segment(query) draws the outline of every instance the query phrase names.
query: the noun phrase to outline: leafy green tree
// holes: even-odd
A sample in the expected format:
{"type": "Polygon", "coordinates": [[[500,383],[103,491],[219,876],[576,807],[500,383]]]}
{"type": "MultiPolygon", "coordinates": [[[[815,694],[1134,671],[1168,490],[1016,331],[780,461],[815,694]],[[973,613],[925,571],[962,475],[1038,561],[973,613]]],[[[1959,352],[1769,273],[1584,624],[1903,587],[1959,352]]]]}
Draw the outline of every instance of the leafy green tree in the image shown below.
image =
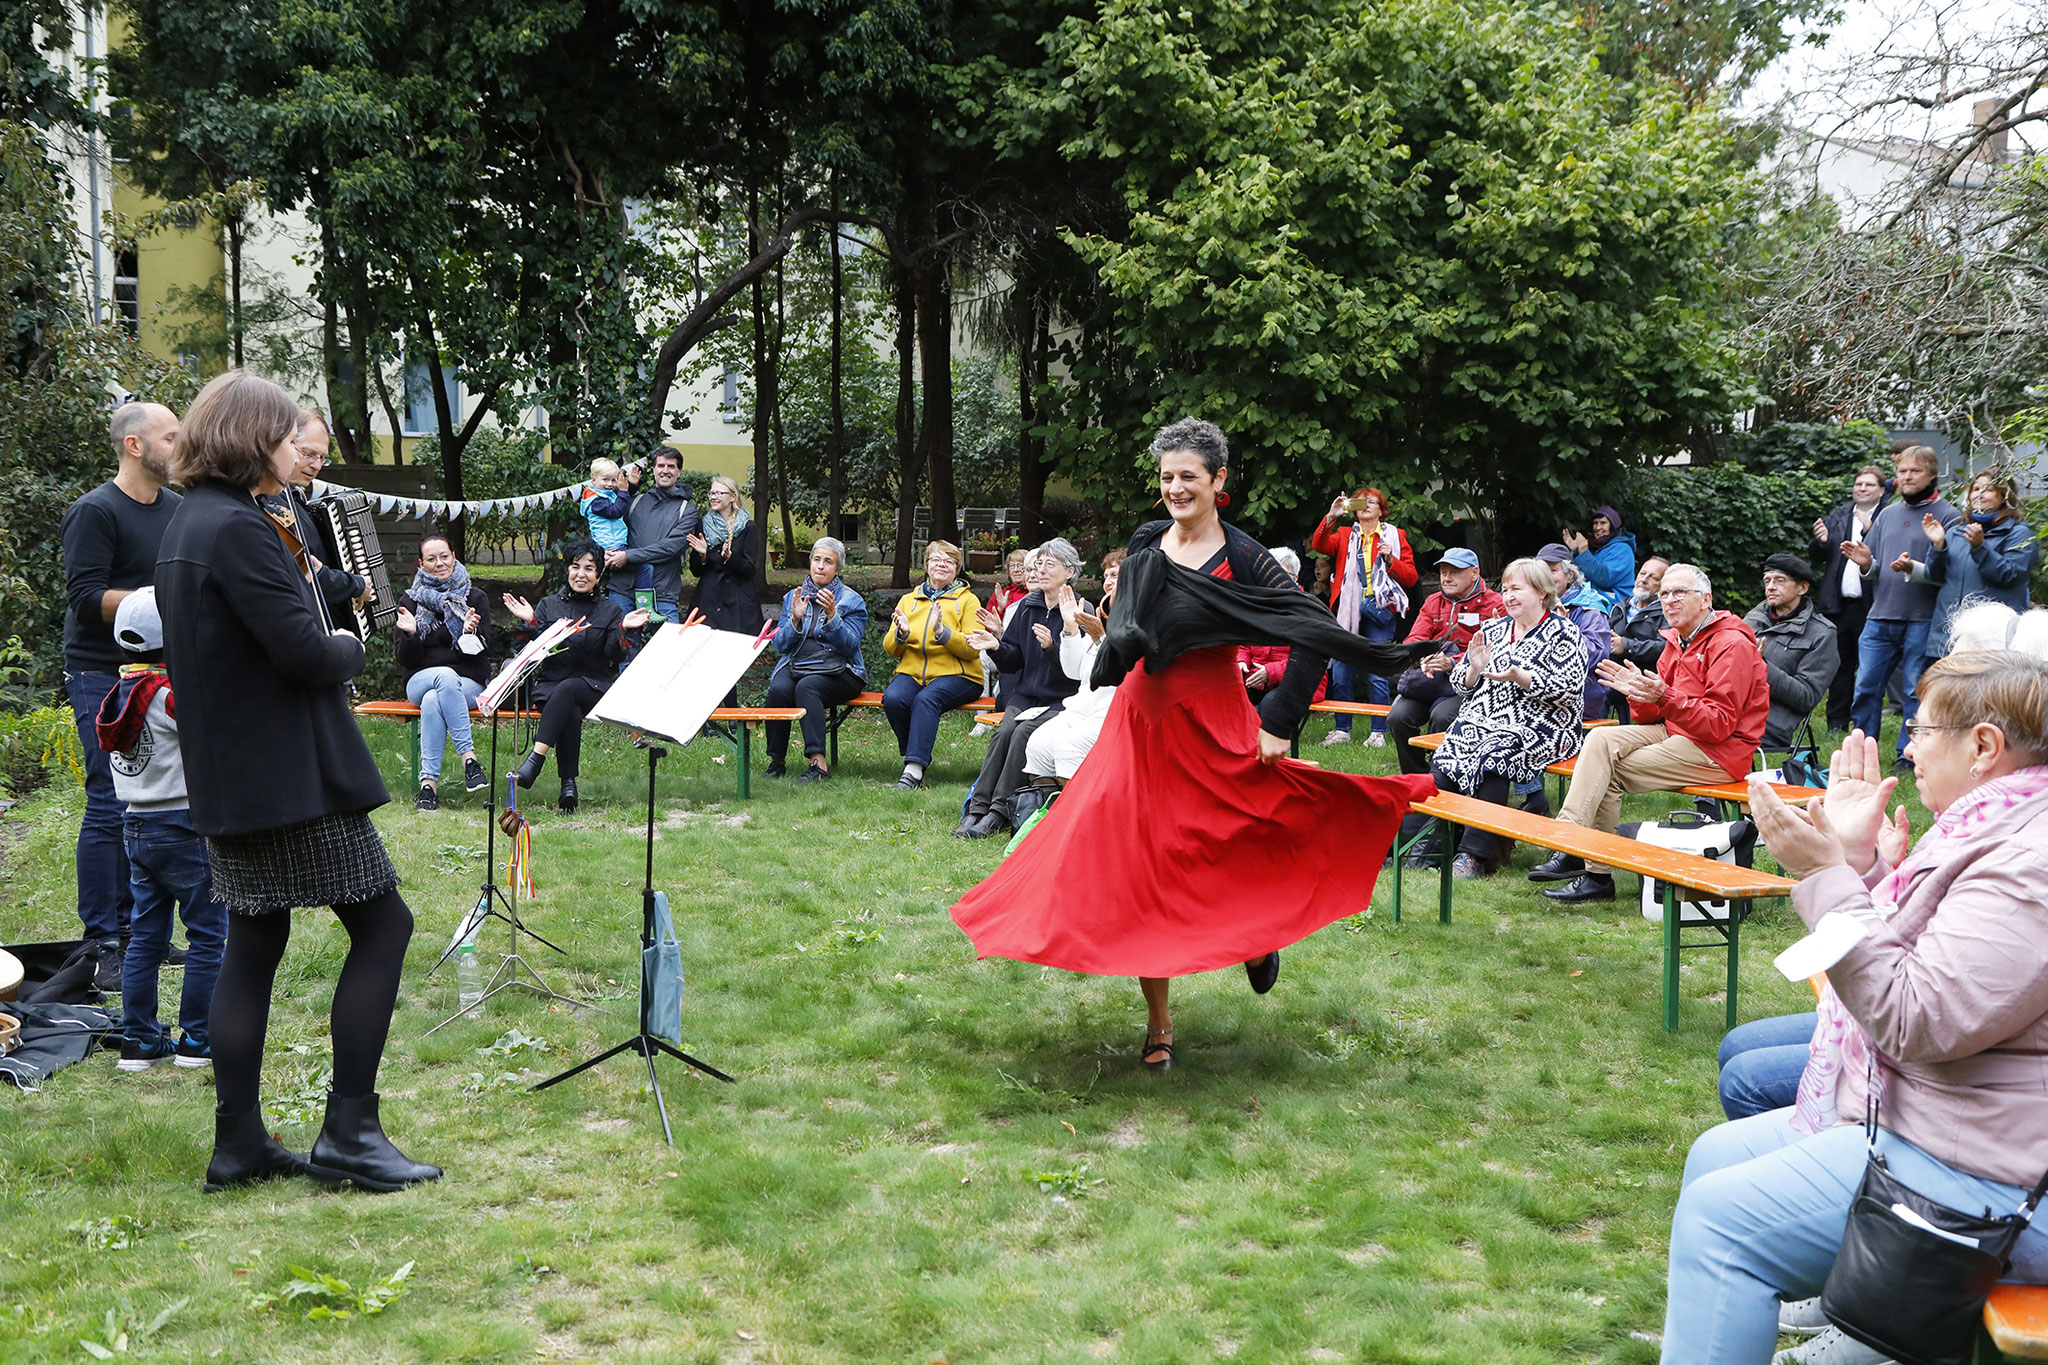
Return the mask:
{"type": "Polygon", "coordinates": [[[1059,458],[1068,473],[1135,513],[1145,502],[1142,453],[1150,427],[1190,412],[1218,421],[1238,444],[1241,516],[1298,531],[1338,488],[1367,476],[1404,498],[1430,498],[1440,510],[1589,506],[1625,465],[1743,407],[1744,391],[1721,301],[1717,252],[1751,194],[1748,176],[1728,164],[1723,122],[1672,92],[1632,89],[1604,72],[1570,20],[1551,11],[1472,0],[1431,0],[1402,7],[1264,0],[1223,10],[1185,10],[1153,0],[1111,0],[1093,22],[1066,22],[1052,38],[1049,75],[1015,94],[1070,159],[1113,167],[1128,227],[1070,237],[1099,273],[1099,303],[1074,332],[1059,458]]]}

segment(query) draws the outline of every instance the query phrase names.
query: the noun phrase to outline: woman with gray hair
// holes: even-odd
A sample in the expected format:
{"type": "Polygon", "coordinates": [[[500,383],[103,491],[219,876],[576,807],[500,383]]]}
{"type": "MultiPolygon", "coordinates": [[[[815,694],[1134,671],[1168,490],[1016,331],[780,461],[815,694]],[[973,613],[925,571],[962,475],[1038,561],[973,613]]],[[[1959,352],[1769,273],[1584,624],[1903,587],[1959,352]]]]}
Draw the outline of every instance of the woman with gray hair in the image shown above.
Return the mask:
{"type": "Polygon", "coordinates": [[[957,838],[979,839],[1007,831],[1021,822],[1013,805],[1013,796],[1026,786],[1024,767],[1030,734],[1061,710],[1080,685],[1060,665],[1058,638],[1065,625],[1057,600],[1080,568],[1080,555],[1065,538],[1053,538],[1028,558],[1027,595],[1011,608],[1007,624],[986,609],[979,613],[982,629],[968,636],[969,645],[990,653],[1003,678],[1004,721],[997,727],[961,822],[954,832],[957,838]]]}
{"type": "MultiPolygon", "coordinates": [[[[863,598],[842,580],[846,548],[836,538],[822,537],[812,544],[808,577],[785,595],[772,645],[781,657],[771,673],[765,702],[768,707],[803,707],[801,727],[808,766],[797,781],[810,782],[829,778],[826,754],[828,708],[850,700],[864,689],[866,674],[863,644],[868,612],[863,598]]],[[[790,723],[773,721],[766,723],[767,777],[783,777],[790,736],[790,723]]]]}

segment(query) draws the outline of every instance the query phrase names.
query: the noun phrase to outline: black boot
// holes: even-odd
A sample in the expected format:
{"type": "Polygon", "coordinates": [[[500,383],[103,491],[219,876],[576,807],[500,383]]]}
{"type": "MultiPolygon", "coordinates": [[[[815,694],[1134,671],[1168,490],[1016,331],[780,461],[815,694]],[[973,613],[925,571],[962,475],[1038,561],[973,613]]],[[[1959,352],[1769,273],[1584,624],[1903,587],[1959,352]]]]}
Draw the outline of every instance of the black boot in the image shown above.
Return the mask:
{"type": "Polygon", "coordinates": [[[284,1148],[268,1131],[259,1106],[234,1114],[216,1111],[216,1144],[204,1178],[203,1190],[209,1193],[266,1180],[294,1177],[307,1173],[305,1158],[284,1148]]]}
{"type": "Polygon", "coordinates": [[[579,793],[576,779],[572,777],[563,777],[561,784],[558,806],[562,813],[574,813],[579,803],[579,793]]]}
{"type": "Polygon", "coordinates": [[[337,1184],[350,1182],[369,1191],[385,1193],[398,1191],[408,1185],[439,1178],[443,1172],[439,1167],[410,1160],[391,1143],[382,1130],[378,1111],[379,1095],[343,1097],[329,1093],[323,1128],[306,1160],[306,1173],[315,1179],[337,1184]]]}
{"type": "Polygon", "coordinates": [[[515,780],[521,789],[531,788],[544,768],[546,755],[537,751],[531,752],[515,772],[515,780]]]}
{"type": "Polygon", "coordinates": [[[1244,966],[1252,989],[1259,994],[1269,993],[1278,980],[1280,968],[1280,953],[1276,950],[1263,957],[1245,962],[1244,966]]]}

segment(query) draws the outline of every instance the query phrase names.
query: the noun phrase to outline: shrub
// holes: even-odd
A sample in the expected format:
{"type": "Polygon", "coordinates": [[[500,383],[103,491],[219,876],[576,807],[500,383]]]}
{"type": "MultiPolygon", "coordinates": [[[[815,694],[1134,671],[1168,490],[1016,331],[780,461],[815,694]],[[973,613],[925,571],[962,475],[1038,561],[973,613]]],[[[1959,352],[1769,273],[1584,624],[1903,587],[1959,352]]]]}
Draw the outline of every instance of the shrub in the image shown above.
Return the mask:
{"type": "Polygon", "coordinates": [[[1737,463],[1692,468],[1648,468],[1633,472],[1616,504],[1636,536],[1639,560],[1654,554],[1703,567],[1714,581],[1716,607],[1743,613],[1761,599],[1761,564],[1769,554],[1788,551],[1805,554],[1813,523],[1846,495],[1844,480],[1793,473],[1761,473],[1737,463]]]}

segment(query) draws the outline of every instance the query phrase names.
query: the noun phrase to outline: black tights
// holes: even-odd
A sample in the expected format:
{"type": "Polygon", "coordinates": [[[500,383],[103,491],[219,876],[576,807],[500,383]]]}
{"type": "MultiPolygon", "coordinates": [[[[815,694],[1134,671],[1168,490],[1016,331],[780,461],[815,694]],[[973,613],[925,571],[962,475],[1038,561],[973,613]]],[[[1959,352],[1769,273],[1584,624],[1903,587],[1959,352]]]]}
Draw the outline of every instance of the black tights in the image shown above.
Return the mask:
{"type": "Polygon", "coordinates": [[[555,757],[557,774],[561,779],[572,780],[579,776],[581,729],[586,715],[603,696],[605,688],[587,679],[576,677],[556,682],[543,705],[534,742],[547,745],[555,757]]]}
{"type": "MultiPolygon", "coordinates": [[[[396,888],[368,901],[332,907],[350,937],[350,946],[333,993],[330,1033],[333,1052],[333,1093],[348,1099],[373,1094],[413,924],[412,915],[396,888]]],[[[241,1113],[256,1106],[260,1096],[260,1077],[274,977],[291,933],[291,910],[256,915],[231,914],[226,946],[209,1016],[218,1107],[225,1113],[241,1113]]]]}

